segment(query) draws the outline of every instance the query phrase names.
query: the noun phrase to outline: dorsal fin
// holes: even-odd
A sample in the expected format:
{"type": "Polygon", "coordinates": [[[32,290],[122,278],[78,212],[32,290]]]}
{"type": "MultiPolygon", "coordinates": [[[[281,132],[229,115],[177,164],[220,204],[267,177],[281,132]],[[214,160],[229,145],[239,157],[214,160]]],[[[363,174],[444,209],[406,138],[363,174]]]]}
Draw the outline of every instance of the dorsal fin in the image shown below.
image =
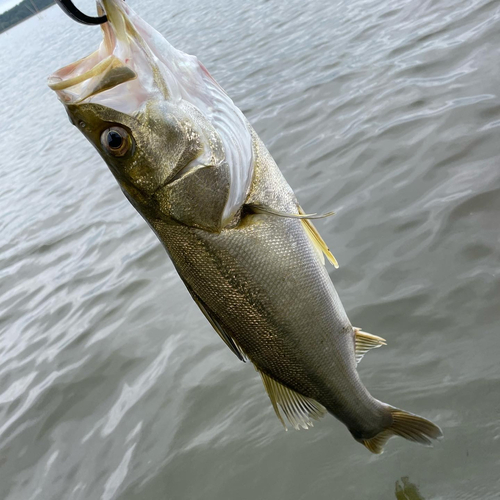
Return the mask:
{"type": "Polygon", "coordinates": [[[386,341],[382,338],[363,331],[359,328],[354,327],[355,341],[355,354],[356,362],[359,363],[365,354],[371,349],[381,347],[382,345],[386,345],[386,341]]]}
{"type": "Polygon", "coordinates": [[[280,412],[280,408],[290,424],[296,429],[313,427],[313,419],[318,420],[326,414],[327,410],[319,403],[313,399],[304,396],[283,385],[267,375],[255,367],[261,376],[267,393],[277,416],[287,431],[286,424],[280,412]]]}

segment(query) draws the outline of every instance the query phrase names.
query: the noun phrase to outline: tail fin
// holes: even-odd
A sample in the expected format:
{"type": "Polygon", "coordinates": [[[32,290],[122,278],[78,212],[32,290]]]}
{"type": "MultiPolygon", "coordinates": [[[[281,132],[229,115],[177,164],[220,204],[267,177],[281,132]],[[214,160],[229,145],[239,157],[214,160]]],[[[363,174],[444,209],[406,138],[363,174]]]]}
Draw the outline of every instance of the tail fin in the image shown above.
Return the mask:
{"type": "Polygon", "coordinates": [[[392,416],[392,424],[370,439],[363,439],[359,441],[369,450],[373,453],[378,454],[382,453],[386,443],[392,436],[397,435],[409,440],[428,446],[432,444],[431,439],[440,439],[443,435],[441,429],[436,425],[430,421],[424,418],[402,410],[386,405],[392,416]]]}

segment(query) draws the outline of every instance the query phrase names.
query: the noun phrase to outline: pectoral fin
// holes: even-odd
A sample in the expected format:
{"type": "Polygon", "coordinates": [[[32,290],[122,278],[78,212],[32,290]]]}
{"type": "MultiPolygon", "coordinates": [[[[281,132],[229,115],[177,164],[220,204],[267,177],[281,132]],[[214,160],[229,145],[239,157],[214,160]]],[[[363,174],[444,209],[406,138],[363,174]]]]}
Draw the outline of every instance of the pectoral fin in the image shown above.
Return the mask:
{"type": "Polygon", "coordinates": [[[335,258],[318,232],[310,220],[324,218],[334,215],[334,212],[330,212],[323,214],[306,214],[300,206],[298,206],[298,214],[281,211],[276,209],[258,204],[248,204],[246,206],[256,213],[265,213],[285,218],[289,218],[300,219],[305,231],[317,253],[320,260],[325,265],[324,254],[335,268],[339,267],[337,260],[335,258]]]}
{"type": "Polygon", "coordinates": [[[262,372],[256,367],[262,378],[267,393],[271,401],[274,411],[286,430],[288,429],[280,412],[280,408],[290,424],[296,429],[313,427],[313,419],[318,420],[326,414],[327,410],[319,403],[313,399],[304,396],[288,388],[262,372]]]}
{"type": "MultiPolygon", "coordinates": [[[[324,256],[326,256],[330,263],[337,269],[340,267],[336,259],[333,255],[324,241],[317,230],[309,219],[305,218],[300,220],[301,222],[306,232],[306,233],[318,254],[319,257],[323,264],[325,263],[324,256]]],[[[304,214],[304,212],[300,206],[299,209],[299,214],[304,214]]]]}
{"type": "Polygon", "coordinates": [[[299,207],[299,212],[298,214],[281,211],[276,209],[258,204],[248,204],[246,206],[256,213],[265,213],[285,218],[306,219],[318,219],[325,218],[336,214],[332,211],[324,214],[319,214],[315,213],[311,214],[305,214],[299,207]]]}
{"type": "Polygon", "coordinates": [[[382,345],[386,345],[386,341],[382,338],[363,331],[359,328],[354,327],[355,341],[355,354],[356,362],[359,363],[365,354],[371,349],[381,347],[382,345]]]}
{"type": "Polygon", "coordinates": [[[192,297],[214,329],[219,335],[224,342],[230,349],[241,361],[246,362],[247,357],[241,348],[236,342],[225,330],[218,320],[216,316],[206,305],[186,282],[183,280],[185,285],[192,297]]]}

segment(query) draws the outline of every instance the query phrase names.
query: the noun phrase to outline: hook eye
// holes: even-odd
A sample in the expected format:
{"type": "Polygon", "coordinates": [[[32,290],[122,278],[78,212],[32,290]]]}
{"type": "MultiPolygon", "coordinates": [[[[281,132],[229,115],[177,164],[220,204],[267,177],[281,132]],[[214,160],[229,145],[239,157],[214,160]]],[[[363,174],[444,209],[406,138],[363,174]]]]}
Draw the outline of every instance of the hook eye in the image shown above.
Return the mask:
{"type": "Polygon", "coordinates": [[[94,17],[88,16],[82,12],[69,0],[56,0],[56,2],[67,15],[74,20],[82,24],[89,25],[99,25],[107,22],[107,18],[105,15],[98,17],[94,17]]]}

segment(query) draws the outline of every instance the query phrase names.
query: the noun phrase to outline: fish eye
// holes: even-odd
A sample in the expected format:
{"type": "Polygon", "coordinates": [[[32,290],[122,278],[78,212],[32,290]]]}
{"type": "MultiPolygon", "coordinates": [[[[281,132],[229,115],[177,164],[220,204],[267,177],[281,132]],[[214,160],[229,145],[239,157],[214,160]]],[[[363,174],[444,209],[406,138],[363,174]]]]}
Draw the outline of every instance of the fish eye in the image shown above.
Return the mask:
{"type": "Polygon", "coordinates": [[[115,126],[107,129],[101,134],[101,143],[103,148],[110,154],[117,157],[122,157],[131,149],[132,141],[130,134],[122,127],[115,126]]]}

